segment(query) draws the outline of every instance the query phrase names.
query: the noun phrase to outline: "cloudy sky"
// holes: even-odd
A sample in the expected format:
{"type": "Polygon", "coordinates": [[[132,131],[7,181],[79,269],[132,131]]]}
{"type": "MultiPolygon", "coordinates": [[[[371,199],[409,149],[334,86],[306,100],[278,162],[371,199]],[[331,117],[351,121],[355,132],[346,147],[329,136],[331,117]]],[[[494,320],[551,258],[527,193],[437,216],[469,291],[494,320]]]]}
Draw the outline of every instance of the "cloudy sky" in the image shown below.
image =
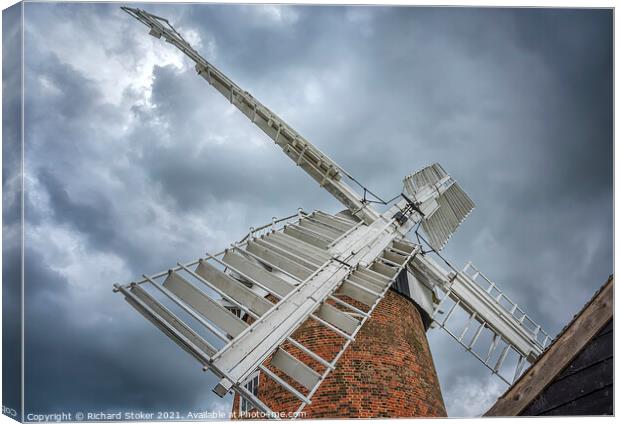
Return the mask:
{"type": "MultiPolygon", "coordinates": [[[[139,6],[168,19],[202,54],[373,190],[388,198],[400,192],[402,176],[437,160],[456,178],[478,206],[450,242],[444,254],[460,267],[470,259],[554,336],[612,272],[612,12],[604,10],[244,6],[151,4],[139,6]]],[[[230,409],[230,398],[220,399],[210,392],[216,380],[111,291],[112,283],[121,283],[222,248],[242,236],[247,228],[293,212],[297,207],[337,212],[341,206],[296,167],[258,130],[197,75],[190,62],[171,46],[147,35],[146,28],[112,4],[25,4],[25,12],[25,352],[25,412],[230,409]]],[[[428,333],[448,412],[453,416],[472,416],[484,412],[507,387],[438,329],[428,333]]],[[[4,281],[18,281],[11,269],[19,257],[8,248],[17,244],[18,215],[4,210],[4,281]]],[[[4,176],[4,208],[17,206],[16,181],[4,176]]],[[[18,41],[19,30],[5,13],[4,42],[18,41]]],[[[4,110],[17,110],[19,97],[4,96],[4,110]]],[[[4,67],[18,66],[18,56],[3,54],[4,67]]],[[[5,72],[3,86],[16,87],[20,79],[5,72]]],[[[18,294],[5,286],[5,305],[18,294]]],[[[5,159],[12,153],[5,128],[5,159]]]]}

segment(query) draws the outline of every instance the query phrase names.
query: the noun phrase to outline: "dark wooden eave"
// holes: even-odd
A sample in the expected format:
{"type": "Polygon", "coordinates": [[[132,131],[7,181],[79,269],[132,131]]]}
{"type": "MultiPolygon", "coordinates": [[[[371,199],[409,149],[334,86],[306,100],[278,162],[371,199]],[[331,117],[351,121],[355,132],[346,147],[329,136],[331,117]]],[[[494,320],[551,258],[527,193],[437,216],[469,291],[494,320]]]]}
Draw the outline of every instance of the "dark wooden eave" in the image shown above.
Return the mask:
{"type": "Polygon", "coordinates": [[[554,379],[575,357],[613,316],[613,274],[595,295],[562,331],[555,340],[536,361],[498,400],[483,416],[518,416],[554,379]]]}

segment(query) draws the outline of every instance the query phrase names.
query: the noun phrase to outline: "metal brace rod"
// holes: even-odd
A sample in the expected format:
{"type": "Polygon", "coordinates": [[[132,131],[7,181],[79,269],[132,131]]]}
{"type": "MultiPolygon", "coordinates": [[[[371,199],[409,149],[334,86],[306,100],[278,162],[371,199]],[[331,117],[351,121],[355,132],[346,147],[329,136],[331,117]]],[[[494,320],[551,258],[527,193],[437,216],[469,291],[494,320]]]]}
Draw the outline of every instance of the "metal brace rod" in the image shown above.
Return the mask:
{"type": "Polygon", "coordinates": [[[511,345],[507,344],[506,345],[502,351],[495,366],[494,370],[497,372],[503,363],[509,350],[510,346],[511,345]]]}
{"type": "Polygon", "coordinates": [[[442,323],[442,325],[444,325],[445,326],[448,321],[451,317],[456,308],[460,303],[460,299],[459,301],[455,302],[444,319],[442,323]]]}
{"type": "Polygon", "coordinates": [[[489,361],[499,342],[499,337],[497,333],[494,333],[494,335],[492,343],[487,354],[487,356],[485,362],[486,363],[489,361]]]}
{"type": "Polygon", "coordinates": [[[525,357],[519,355],[519,357],[515,371],[512,381],[514,382],[518,378],[525,363],[525,357]]]}
{"type": "Polygon", "coordinates": [[[483,322],[478,328],[475,334],[467,348],[469,349],[467,350],[472,350],[474,345],[479,337],[482,331],[486,326],[486,323],[483,322]]]}
{"type": "Polygon", "coordinates": [[[475,311],[470,317],[468,321],[458,339],[459,341],[463,341],[462,340],[476,316],[476,315],[475,311]]]}

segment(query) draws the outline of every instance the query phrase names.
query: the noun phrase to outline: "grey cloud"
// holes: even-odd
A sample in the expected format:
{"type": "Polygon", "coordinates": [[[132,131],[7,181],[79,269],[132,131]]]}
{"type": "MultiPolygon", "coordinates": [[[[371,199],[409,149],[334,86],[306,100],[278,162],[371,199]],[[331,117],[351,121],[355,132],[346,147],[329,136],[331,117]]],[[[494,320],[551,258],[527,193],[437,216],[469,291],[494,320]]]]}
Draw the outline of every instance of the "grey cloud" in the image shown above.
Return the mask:
{"type": "MultiPolygon", "coordinates": [[[[214,96],[192,70],[180,73],[169,66],[164,68],[155,67],[152,100],[155,112],[160,119],[166,122],[166,137],[175,142],[162,144],[152,138],[142,153],[136,160],[146,172],[153,184],[160,185],[165,193],[174,199],[177,208],[184,210],[198,210],[205,207],[213,207],[218,202],[235,201],[281,213],[284,204],[284,213],[294,211],[298,204],[320,205],[326,201],[321,189],[293,168],[270,141],[265,148],[255,149],[252,155],[243,154],[243,144],[249,144],[245,134],[265,138],[263,134],[257,133],[248,120],[241,116],[231,117],[229,125],[219,125],[222,113],[228,106],[222,96],[214,96]],[[222,136],[228,130],[241,137],[227,137],[224,143],[213,140],[213,135],[222,136]],[[205,98],[212,100],[212,106],[204,107],[205,98]],[[196,130],[197,125],[206,127],[204,131],[196,130]],[[303,197],[298,194],[303,187],[303,197]]],[[[136,137],[141,137],[141,128],[135,132],[136,137]]],[[[148,122],[144,122],[145,128],[149,126],[148,122]]],[[[263,216],[269,217],[267,211],[263,216]]]]}
{"type": "MultiPolygon", "coordinates": [[[[95,327],[82,324],[80,314],[88,314],[88,310],[78,311],[74,302],[79,294],[72,291],[67,280],[60,274],[50,269],[40,254],[34,251],[27,251],[26,285],[27,307],[25,350],[27,367],[25,376],[26,396],[26,410],[31,413],[92,411],[97,412],[177,410],[191,410],[197,406],[203,395],[215,382],[214,378],[201,372],[200,365],[173,344],[166,343],[167,339],[148,323],[130,319],[132,314],[113,315],[110,320],[95,327]],[[168,366],[161,366],[162,358],[167,358],[168,366]]],[[[121,297],[108,290],[109,302],[121,301],[121,297]]]]}
{"type": "Polygon", "coordinates": [[[42,168],[39,172],[39,179],[47,193],[53,206],[53,218],[59,223],[64,223],[69,222],[74,226],[76,230],[84,234],[97,243],[96,248],[100,248],[105,245],[109,245],[116,236],[113,231],[115,226],[112,218],[111,207],[109,200],[96,195],[93,203],[80,203],[71,199],[56,176],[51,173],[48,169],[42,168]]]}
{"type": "Polygon", "coordinates": [[[3,365],[2,369],[3,399],[3,404],[17,411],[20,409],[21,375],[21,326],[20,320],[12,317],[21,317],[21,295],[20,291],[21,273],[21,261],[19,245],[16,241],[6,235],[6,228],[3,232],[3,250],[2,259],[3,263],[2,276],[3,283],[2,291],[3,323],[2,333],[3,341],[3,365]]]}
{"type": "Polygon", "coordinates": [[[3,63],[2,67],[3,79],[3,94],[2,98],[3,118],[2,137],[4,141],[2,145],[2,202],[3,206],[2,213],[3,224],[2,233],[2,264],[2,307],[3,321],[2,332],[3,346],[2,379],[3,405],[16,411],[20,410],[21,374],[21,321],[14,318],[21,316],[21,260],[20,256],[21,244],[21,235],[19,230],[22,216],[19,209],[21,201],[21,150],[17,142],[21,137],[21,128],[19,124],[21,112],[19,90],[22,74],[18,55],[8,54],[17,50],[21,44],[19,12],[19,6],[14,6],[3,12],[3,63]]]}

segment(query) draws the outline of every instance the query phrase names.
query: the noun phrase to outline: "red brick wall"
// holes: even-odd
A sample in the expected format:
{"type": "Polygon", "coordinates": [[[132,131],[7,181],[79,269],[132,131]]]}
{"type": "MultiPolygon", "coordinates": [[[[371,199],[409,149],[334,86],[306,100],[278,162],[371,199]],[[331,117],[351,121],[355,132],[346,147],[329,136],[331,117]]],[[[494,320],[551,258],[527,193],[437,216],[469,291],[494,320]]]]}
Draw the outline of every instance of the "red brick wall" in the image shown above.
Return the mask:
{"type": "MultiPolygon", "coordinates": [[[[420,314],[413,304],[402,296],[390,290],[361,330],[340,359],[337,366],[322,384],[312,399],[312,403],[304,408],[305,418],[328,418],[347,417],[351,418],[392,417],[443,417],[446,413],[437,376],[420,314]]],[[[334,358],[343,342],[340,337],[310,319],[292,337],[329,361],[334,358]]],[[[258,397],[273,410],[294,412],[301,402],[261,373],[258,397]]],[[[286,345],[287,350],[320,373],[325,368],[296,349],[286,345]]],[[[286,377],[287,381],[303,393],[308,392],[286,377]]],[[[233,414],[239,411],[237,395],[233,405],[233,414]]]]}

